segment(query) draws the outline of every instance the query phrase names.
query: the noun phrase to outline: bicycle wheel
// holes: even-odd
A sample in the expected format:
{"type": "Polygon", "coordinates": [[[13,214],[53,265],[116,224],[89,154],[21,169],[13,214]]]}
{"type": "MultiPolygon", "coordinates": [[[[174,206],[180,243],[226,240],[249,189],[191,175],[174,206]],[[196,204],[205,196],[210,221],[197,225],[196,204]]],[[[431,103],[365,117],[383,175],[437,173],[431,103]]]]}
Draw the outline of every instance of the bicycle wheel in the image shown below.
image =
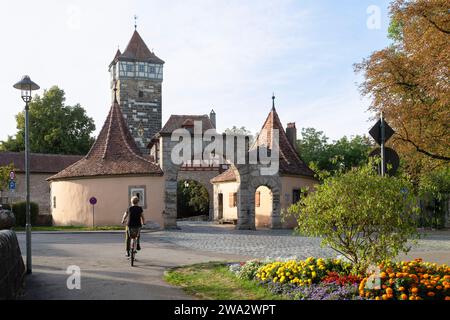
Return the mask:
{"type": "Polygon", "coordinates": [[[135,254],[136,250],[135,246],[136,248],[136,241],[135,239],[131,239],[132,243],[131,241],[131,259],[130,257],[131,262],[131,266],[134,266],[135,254]]]}

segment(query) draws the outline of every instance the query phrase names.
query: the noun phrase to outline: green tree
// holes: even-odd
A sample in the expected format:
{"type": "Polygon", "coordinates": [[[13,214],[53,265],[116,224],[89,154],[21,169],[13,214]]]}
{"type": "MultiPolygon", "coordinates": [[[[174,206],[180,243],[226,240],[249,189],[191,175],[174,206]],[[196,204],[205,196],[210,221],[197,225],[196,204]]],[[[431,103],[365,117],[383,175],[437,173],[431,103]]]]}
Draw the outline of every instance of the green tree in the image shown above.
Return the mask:
{"type": "Polygon", "coordinates": [[[233,128],[227,128],[224,132],[225,134],[234,135],[244,135],[249,137],[249,144],[252,145],[252,142],[253,144],[255,138],[254,137],[251,132],[252,131],[247,130],[245,126],[243,126],[239,128],[235,126],[231,127],[233,128]]]}
{"type": "Polygon", "coordinates": [[[372,147],[372,144],[368,137],[357,135],[351,138],[345,136],[338,140],[330,143],[324,133],[313,128],[303,128],[301,132],[301,138],[297,141],[299,153],[302,159],[312,167],[315,171],[333,174],[340,171],[347,171],[350,169],[367,163],[369,151],[372,147]]]}
{"type": "Polygon", "coordinates": [[[177,193],[177,208],[179,217],[187,217],[197,215],[204,215],[209,213],[209,196],[208,192],[204,186],[198,182],[194,180],[184,180],[178,182],[177,193]]]}
{"type": "Polygon", "coordinates": [[[316,186],[315,192],[311,193],[289,208],[287,214],[295,216],[298,223],[297,231],[303,235],[322,237],[322,245],[327,245],[350,260],[355,266],[355,270],[362,272],[371,264],[396,257],[401,251],[406,253],[410,249],[406,241],[417,236],[416,224],[417,210],[410,183],[403,179],[396,177],[382,177],[376,174],[371,164],[329,178],[325,180],[323,184],[316,186]]]}
{"type": "MultiPolygon", "coordinates": [[[[90,136],[95,129],[94,120],[87,116],[85,109],[78,104],[71,106],[65,105],[65,92],[56,86],[45,91],[42,97],[36,95],[29,105],[30,141],[30,148],[31,152],[42,153],[67,154],[76,154],[83,155],[87,153],[95,140],[90,136]]],[[[0,143],[0,150],[20,152],[24,150],[24,139],[25,125],[24,112],[20,112],[16,117],[18,131],[14,137],[9,136],[7,140],[0,143]]]]}
{"type": "Polygon", "coordinates": [[[4,191],[8,189],[8,184],[10,180],[9,174],[14,168],[12,164],[10,165],[4,166],[0,166],[0,197],[2,197],[3,190],[4,191]]]}

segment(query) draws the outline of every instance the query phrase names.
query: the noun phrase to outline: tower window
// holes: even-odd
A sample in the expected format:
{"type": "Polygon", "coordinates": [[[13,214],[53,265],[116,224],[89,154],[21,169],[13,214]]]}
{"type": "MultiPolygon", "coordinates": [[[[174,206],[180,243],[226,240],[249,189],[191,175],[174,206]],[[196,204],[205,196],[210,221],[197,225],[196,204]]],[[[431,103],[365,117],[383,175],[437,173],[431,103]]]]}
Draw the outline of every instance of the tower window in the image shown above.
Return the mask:
{"type": "Polygon", "coordinates": [[[139,98],[143,98],[144,96],[143,90],[142,92],[141,89],[138,93],[139,98]]]}
{"type": "Polygon", "coordinates": [[[155,73],[155,67],[149,67],[149,73],[155,73]]]}
{"type": "Polygon", "coordinates": [[[145,72],[145,65],[141,65],[143,64],[139,65],[139,72],[145,72]]]}
{"type": "Polygon", "coordinates": [[[133,65],[129,64],[128,64],[127,65],[127,72],[133,72],[134,71],[133,68],[134,70],[133,65]]]}

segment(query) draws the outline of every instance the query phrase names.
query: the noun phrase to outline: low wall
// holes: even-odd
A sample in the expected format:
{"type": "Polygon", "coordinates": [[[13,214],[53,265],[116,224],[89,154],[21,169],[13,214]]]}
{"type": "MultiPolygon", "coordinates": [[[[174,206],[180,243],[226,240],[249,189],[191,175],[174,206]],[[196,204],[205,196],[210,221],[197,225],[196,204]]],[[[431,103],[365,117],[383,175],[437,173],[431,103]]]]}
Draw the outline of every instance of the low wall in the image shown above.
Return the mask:
{"type": "Polygon", "coordinates": [[[12,230],[0,230],[0,300],[9,299],[15,299],[20,293],[23,287],[25,272],[25,268],[20,249],[16,235],[12,230]]]}

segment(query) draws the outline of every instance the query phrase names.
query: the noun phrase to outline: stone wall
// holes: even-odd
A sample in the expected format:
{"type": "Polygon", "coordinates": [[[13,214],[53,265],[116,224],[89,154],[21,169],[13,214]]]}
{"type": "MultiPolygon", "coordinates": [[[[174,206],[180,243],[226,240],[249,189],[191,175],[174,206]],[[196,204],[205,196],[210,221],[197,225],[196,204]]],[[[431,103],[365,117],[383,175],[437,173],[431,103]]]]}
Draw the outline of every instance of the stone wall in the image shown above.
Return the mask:
{"type": "Polygon", "coordinates": [[[25,271],[25,267],[16,235],[12,230],[0,230],[0,300],[9,299],[16,299],[22,290],[24,282],[25,271]]]}
{"type": "MultiPolygon", "coordinates": [[[[43,215],[50,214],[50,186],[46,179],[53,174],[32,173],[30,176],[30,198],[32,202],[36,202],[39,206],[39,214],[43,215]]],[[[2,193],[2,198],[8,198],[6,202],[11,203],[26,200],[26,190],[25,173],[16,173],[16,189],[14,192],[6,191],[2,193]]]]}
{"type": "Polygon", "coordinates": [[[137,144],[143,154],[148,154],[147,146],[154,134],[161,130],[162,122],[162,84],[161,80],[155,80],[128,78],[119,79],[118,96],[118,100],[123,114],[131,133],[137,144]],[[141,126],[144,131],[142,136],[138,133],[141,126]]]}

